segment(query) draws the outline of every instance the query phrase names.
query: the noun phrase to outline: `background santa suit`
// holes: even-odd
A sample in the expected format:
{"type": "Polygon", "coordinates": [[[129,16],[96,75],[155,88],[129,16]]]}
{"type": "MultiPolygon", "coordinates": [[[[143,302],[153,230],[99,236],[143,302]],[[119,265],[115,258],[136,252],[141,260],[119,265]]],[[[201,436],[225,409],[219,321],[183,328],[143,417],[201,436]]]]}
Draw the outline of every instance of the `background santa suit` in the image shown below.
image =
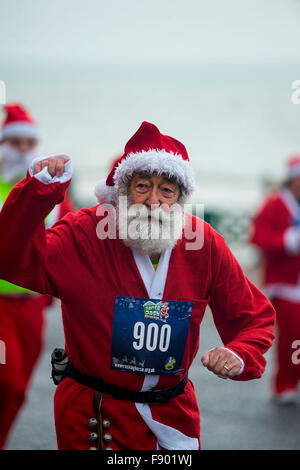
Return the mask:
{"type": "Polygon", "coordinates": [[[264,292],[271,299],[277,313],[278,338],[277,347],[277,363],[273,387],[275,395],[285,393],[295,392],[300,378],[300,366],[292,362],[292,355],[294,351],[292,343],[300,338],[300,252],[295,239],[295,228],[300,227],[300,207],[293,195],[286,187],[283,187],[269,196],[262,207],[253,219],[252,231],[250,240],[263,252],[264,292]]]}
{"type": "MultiPolygon", "coordinates": [[[[199,330],[206,306],[210,305],[218,331],[225,346],[239,356],[244,363],[244,370],[233,380],[248,380],[261,377],[266,363],[263,355],[272,343],[275,317],[274,309],[266,298],[246,277],[221,236],[200,219],[187,215],[187,223],[204,230],[204,247],[196,250],[187,250],[185,237],[179,240],[175,248],[164,252],[155,271],[149,257],[130,250],[121,240],[108,238],[101,240],[97,237],[96,228],[101,219],[97,212],[99,206],[81,210],[76,214],[70,214],[46,231],[42,222],[52,208],[62,200],[71,176],[67,161],[63,178],[46,178],[47,169],[33,177],[29,175],[14,188],[0,214],[0,276],[20,285],[61,299],[67,353],[71,361],[81,372],[100,377],[107,383],[138,391],[173,387],[187,374],[199,347],[199,330]],[[147,376],[111,369],[111,341],[115,299],[118,295],[184,301],[192,301],[194,305],[180,375],[147,376]],[[16,227],[23,226],[26,219],[26,228],[20,236],[16,227]]],[[[108,445],[115,449],[200,449],[200,416],[193,384],[189,379],[184,393],[171,400],[168,404],[152,405],[118,401],[107,395],[103,397],[103,417],[111,422],[110,432],[114,438],[108,445]]],[[[93,391],[68,378],[58,386],[55,396],[55,418],[59,449],[86,449],[90,448],[88,419],[93,417],[93,391]]]]}
{"type": "MultiPolygon", "coordinates": [[[[40,295],[0,279],[0,316],[1,320],[0,339],[5,342],[6,356],[6,364],[0,366],[0,448],[3,448],[14,421],[24,401],[31,377],[42,347],[43,339],[43,332],[45,320],[44,313],[45,308],[50,305],[52,300],[50,296],[40,295]]],[[[55,207],[47,217],[45,223],[49,227],[59,219],[69,212],[74,212],[75,208],[68,193],[63,202],[55,207]]],[[[13,186],[0,179],[0,210],[13,186]]],[[[24,228],[24,224],[17,229],[20,234],[24,228]]],[[[12,221],[16,215],[12,213],[12,221]]],[[[6,230],[5,225],[1,230],[6,230]]]]}

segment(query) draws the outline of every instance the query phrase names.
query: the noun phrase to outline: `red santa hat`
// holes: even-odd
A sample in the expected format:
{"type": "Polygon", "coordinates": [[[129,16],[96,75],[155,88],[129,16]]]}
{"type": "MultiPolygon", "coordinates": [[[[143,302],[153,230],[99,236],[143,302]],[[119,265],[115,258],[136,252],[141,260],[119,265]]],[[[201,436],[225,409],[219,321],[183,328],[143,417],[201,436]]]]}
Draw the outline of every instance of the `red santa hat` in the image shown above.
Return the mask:
{"type": "Polygon", "coordinates": [[[150,174],[155,173],[159,175],[163,174],[170,178],[175,179],[177,183],[181,186],[182,194],[187,197],[192,194],[195,185],[193,172],[185,146],[177,140],[169,136],[161,134],[158,128],[154,125],[144,121],[136,132],[127,143],[125,147],[124,153],[115,163],[106,180],[102,180],[96,185],[95,194],[100,203],[110,203],[115,202],[118,190],[122,186],[127,185],[132,176],[135,172],[146,172],[150,174]]]}
{"type": "Polygon", "coordinates": [[[2,138],[21,136],[24,137],[38,138],[39,136],[37,124],[27,110],[19,104],[13,103],[8,104],[4,105],[4,109],[7,113],[7,114],[2,126],[2,138]]]}
{"type": "Polygon", "coordinates": [[[300,176],[300,155],[295,155],[291,157],[290,157],[287,162],[287,176],[286,174],[287,180],[290,180],[296,177],[300,176]]]}

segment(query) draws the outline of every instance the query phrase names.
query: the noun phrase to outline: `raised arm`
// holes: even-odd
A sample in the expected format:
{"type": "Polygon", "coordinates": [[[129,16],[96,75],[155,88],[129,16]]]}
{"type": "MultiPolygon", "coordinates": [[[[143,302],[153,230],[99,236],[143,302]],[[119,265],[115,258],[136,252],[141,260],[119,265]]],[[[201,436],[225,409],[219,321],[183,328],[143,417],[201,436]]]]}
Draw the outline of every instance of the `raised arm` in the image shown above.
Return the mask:
{"type": "Polygon", "coordinates": [[[15,186],[9,195],[0,213],[0,278],[40,293],[56,296],[55,288],[48,277],[47,270],[47,246],[44,219],[49,214],[56,204],[61,203],[71,180],[71,165],[70,158],[65,156],[57,156],[34,161],[27,173],[26,177],[15,186]]]}

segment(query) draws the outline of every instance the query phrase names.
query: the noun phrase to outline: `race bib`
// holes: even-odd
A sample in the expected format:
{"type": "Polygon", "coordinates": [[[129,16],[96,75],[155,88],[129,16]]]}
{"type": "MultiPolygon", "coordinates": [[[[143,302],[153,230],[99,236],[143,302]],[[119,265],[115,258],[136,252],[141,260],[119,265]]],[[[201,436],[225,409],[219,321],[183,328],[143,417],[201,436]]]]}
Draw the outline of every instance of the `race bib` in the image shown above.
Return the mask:
{"type": "Polygon", "coordinates": [[[181,365],[186,345],[193,306],[192,302],[162,300],[117,296],[115,302],[111,347],[111,369],[141,374],[152,374],[156,375],[167,374],[178,374],[182,372],[181,365]]]}

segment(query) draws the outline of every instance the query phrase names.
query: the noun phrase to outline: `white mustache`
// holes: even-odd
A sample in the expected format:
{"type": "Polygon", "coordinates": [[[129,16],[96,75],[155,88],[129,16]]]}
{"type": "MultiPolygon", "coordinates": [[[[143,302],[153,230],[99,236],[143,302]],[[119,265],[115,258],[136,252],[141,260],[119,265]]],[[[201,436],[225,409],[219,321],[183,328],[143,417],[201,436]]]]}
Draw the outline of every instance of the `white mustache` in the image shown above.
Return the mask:
{"type": "Polygon", "coordinates": [[[2,179],[6,182],[10,182],[17,178],[25,175],[26,171],[30,164],[32,160],[36,157],[38,152],[37,147],[33,151],[25,152],[20,152],[12,147],[6,143],[3,143],[0,148],[0,154],[2,165],[1,169],[2,175],[2,179]]]}
{"type": "Polygon", "coordinates": [[[168,208],[162,205],[160,206],[153,206],[149,207],[145,205],[141,204],[134,204],[128,207],[128,219],[133,219],[137,217],[142,221],[147,221],[151,218],[151,221],[162,222],[168,222],[173,215],[179,209],[172,210],[168,210],[168,208]]]}
{"type": "MultiPolygon", "coordinates": [[[[145,233],[146,230],[155,231],[160,230],[165,227],[166,229],[174,224],[179,223],[182,218],[182,210],[181,206],[177,204],[171,207],[165,205],[148,207],[148,206],[137,204],[135,204],[128,207],[128,225],[132,224],[133,220],[135,224],[141,228],[141,235],[145,233]]],[[[152,232],[152,238],[159,238],[158,236],[154,237],[152,232]]]]}
{"type": "Polygon", "coordinates": [[[142,204],[131,204],[128,200],[127,211],[120,209],[118,219],[119,234],[124,243],[131,248],[136,248],[149,254],[161,252],[168,248],[173,247],[181,236],[184,224],[184,214],[181,205],[175,204],[170,207],[165,205],[148,207],[142,204]]]}

